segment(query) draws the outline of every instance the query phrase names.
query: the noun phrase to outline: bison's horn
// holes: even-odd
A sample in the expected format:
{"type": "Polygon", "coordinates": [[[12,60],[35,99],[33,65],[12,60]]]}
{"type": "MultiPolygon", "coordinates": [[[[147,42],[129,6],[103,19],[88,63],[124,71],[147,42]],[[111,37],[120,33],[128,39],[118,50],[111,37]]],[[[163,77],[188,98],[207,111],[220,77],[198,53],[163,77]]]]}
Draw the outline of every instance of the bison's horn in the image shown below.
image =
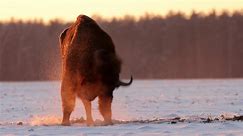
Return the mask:
{"type": "Polygon", "coordinates": [[[133,81],[133,77],[131,75],[130,81],[127,83],[123,82],[119,80],[119,83],[117,83],[121,86],[127,86],[131,85],[131,84],[133,81]]]}

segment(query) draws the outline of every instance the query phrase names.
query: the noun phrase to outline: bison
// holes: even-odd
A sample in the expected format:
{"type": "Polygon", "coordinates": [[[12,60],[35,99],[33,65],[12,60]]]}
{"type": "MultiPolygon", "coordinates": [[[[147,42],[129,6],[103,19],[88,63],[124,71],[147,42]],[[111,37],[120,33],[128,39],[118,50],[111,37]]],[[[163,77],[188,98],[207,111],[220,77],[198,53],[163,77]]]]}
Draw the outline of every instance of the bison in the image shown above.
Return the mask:
{"type": "Polygon", "coordinates": [[[110,36],[106,32],[101,29],[95,21],[87,16],[83,15],[78,15],[76,22],[62,32],[59,38],[60,42],[61,53],[62,59],[62,70],[61,93],[63,112],[62,125],[70,125],[70,115],[74,109],[76,97],[79,97],[82,101],[84,105],[86,113],[86,125],[94,125],[91,110],[91,103],[97,96],[99,99],[99,110],[104,119],[106,125],[112,124],[111,114],[111,105],[113,97],[113,93],[114,89],[120,86],[129,86],[133,80],[132,76],[128,83],[123,82],[119,80],[119,74],[121,70],[121,60],[117,55],[115,49],[114,44],[110,36]]]}

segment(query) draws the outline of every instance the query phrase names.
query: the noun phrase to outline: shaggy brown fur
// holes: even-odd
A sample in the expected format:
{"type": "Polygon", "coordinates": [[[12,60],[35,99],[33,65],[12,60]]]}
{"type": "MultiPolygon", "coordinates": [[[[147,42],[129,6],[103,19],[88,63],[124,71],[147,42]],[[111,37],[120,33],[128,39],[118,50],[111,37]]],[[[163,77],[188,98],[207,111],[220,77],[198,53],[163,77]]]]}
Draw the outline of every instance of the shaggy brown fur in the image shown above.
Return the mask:
{"type": "Polygon", "coordinates": [[[111,106],[113,95],[113,90],[121,85],[126,86],[132,84],[132,76],[129,83],[124,83],[119,80],[119,75],[121,68],[121,61],[116,54],[114,45],[110,36],[99,27],[95,21],[88,17],[84,15],[79,15],[75,23],[65,30],[64,30],[60,36],[60,40],[62,59],[62,79],[61,92],[63,111],[63,116],[62,125],[70,125],[70,121],[69,121],[71,113],[74,109],[75,104],[75,100],[77,96],[81,99],[84,105],[86,112],[87,121],[87,125],[93,125],[93,121],[91,113],[91,103],[98,95],[99,101],[99,110],[103,117],[106,124],[112,124],[111,117],[111,106]]]}

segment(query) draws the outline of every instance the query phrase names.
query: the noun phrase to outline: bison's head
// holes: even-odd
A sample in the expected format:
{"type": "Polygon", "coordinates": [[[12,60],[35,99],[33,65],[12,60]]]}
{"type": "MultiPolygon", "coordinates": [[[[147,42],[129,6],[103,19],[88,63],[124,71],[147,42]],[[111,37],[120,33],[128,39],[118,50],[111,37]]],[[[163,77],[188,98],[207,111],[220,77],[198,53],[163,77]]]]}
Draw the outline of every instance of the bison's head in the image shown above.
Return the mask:
{"type": "Polygon", "coordinates": [[[80,44],[80,42],[85,41],[87,41],[87,36],[93,35],[89,33],[91,32],[89,31],[94,30],[100,30],[95,27],[99,27],[98,26],[95,21],[87,16],[83,15],[79,15],[77,18],[76,22],[74,23],[69,27],[64,30],[59,37],[60,44],[62,51],[62,55],[64,55],[67,47],[71,45],[77,43],[75,44],[80,44]]]}

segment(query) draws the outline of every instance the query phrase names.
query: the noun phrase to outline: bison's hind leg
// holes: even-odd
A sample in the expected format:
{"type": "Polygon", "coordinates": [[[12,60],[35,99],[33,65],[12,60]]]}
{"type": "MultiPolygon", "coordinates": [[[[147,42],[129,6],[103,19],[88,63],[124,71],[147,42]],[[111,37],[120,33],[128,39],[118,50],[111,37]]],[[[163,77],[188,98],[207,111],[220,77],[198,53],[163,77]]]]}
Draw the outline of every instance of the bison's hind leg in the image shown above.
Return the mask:
{"type": "Polygon", "coordinates": [[[112,118],[111,120],[112,115],[111,110],[112,98],[113,98],[111,94],[111,96],[109,95],[102,95],[104,96],[99,96],[99,110],[104,119],[105,123],[105,125],[112,125],[112,118]]]}
{"type": "Polygon", "coordinates": [[[86,113],[86,122],[87,126],[93,126],[94,124],[94,122],[92,116],[91,105],[91,101],[85,99],[81,99],[84,105],[86,113]]]}
{"type": "Polygon", "coordinates": [[[70,116],[73,110],[74,110],[76,97],[75,86],[74,84],[67,80],[65,80],[62,82],[61,89],[61,96],[62,100],[63,114],[62,125],[69,126],[70,124],[70,116]]]}

